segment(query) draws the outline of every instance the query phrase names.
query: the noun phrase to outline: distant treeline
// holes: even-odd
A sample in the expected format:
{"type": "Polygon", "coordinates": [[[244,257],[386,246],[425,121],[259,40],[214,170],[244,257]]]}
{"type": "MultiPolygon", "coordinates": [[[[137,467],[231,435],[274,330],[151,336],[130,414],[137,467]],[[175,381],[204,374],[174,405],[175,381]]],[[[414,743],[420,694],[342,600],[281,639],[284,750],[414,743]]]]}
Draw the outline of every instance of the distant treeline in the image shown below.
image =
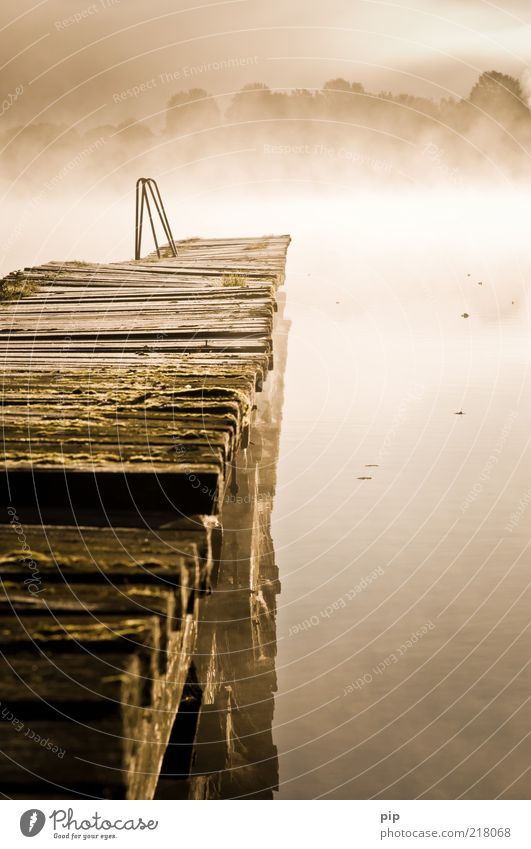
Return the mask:
{"type": "Polygon", "coordinates": [[[339,180],[347,174],[359,177],[362,170],[381,179],[402,179],[414,181],[424,177],[458,180],[491,172],[503,178],[528,172],[531,159],[531,114],[519,80],[492,70],[481,75],[467,98],[434,100],[403,94],[367,92],[361,83],[339,79],[328,80],[320,90],[272,90],[260,82],[247,85],[227,101],[199,88],[178,92],[168,101],[162,128],[152,129],[146,122],[130,119],[118,125],[101,125],[84,132],[54,124],[33,124],[6,130],[0,138],[0,161],[6,178],[18,178],[22,185],[56,182],[90,170],[92,180],[99,173],[105,180],[150,170],[159,174],[170,162],[192,175],[220,167],[219,156],[224,158],[223,169],[256,169],[258,157],[264,176],[306,174],[339,180]]]}

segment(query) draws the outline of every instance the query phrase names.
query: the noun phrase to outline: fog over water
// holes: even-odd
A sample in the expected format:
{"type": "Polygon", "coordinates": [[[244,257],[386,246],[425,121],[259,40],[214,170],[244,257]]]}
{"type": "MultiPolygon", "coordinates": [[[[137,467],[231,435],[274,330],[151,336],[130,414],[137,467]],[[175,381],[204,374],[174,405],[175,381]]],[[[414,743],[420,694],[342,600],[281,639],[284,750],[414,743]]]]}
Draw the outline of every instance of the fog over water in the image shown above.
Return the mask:
{"type": "MultiPolygon", "coordinates": [[[[277,681],[272,738],[279,751],[280,798],[522,797],[524,789],[527,682],[528,560],[531,495],[529,487],[531,390],[529,196],[517,188],[434,186],[397,191],[364,185],[354,194],[340,186],[263,180],[243,186],[202,186],[181,195],[177,180],[161,180],[175,237],[291,233],[285,289],[290,321],[284,407],[272,531],[282,588],[277,600],[277,681]]],[[[35,209],[13,202],[10,221],[24,220],[24,233],[10,246],[6,269],[51,259],[117,260],[132,256],[132,192],[95,194],[91,189],[86,196],[56,198],[35,209]]]]}
{"type": "Polygon", "coordinates": [[[528,646],[528,607],[530,358],[528,302],[529,260],[524,234],[515,232],[527,202],[517,197],[467,199],[451,194],[410,199],[363,198],[366,217],[320,235],[317,215],[303,244],[293,239],[287,284],[291,328],[273,533],[282,580],[279,604],[275,738],[280,752],[281,798],[389,798],[522,797],[524,790],[528,646]]]}
{"type": "Polygon", "coordinates": [[[526,61],[531,23],[529,3],[445,3],[391,4],[335,0],[326,8],[308,3],[221,3],[201,9],[162,1],[146,24],[143,4],[110,3],[78,21],[57,27],[73,13],[70,4],[56,0],[33,15],[11,2],[5,4],[7,57],[0,135],[0,195],[3,215],[0,274],[55,259],[113,262],[133,257],[134,183],[140,175],[158,179],[175,238],[291,234],[285,287],[290,328],[277,481],[271,527],[282,588],[277,601],[277,678],[273,730],[280,770],[279,798],[521,798],[525,796],[529,600],[528,571],[531,518],[531,314],[530,71],[526,61]],[[27,48],[26,65],[12,47],[27,48]]]}
{"type": "MultiPolygon", "coordinates": [[[[282,587],[277,604],[277,676],[273,736],[279,752],[280,798],[453,797],[522,797],[524,788],[527,681],[528,559],[531,496],[529,488],[531,391],[529,197],[513,188],[493,191],[488,186],[421,188],[400,192],[364,187],[354,194],[337,187],[268,182],[180,193],[177,182],[163,182],[175,237],[289,232],[292,236],[285,288],[290,329],[283,419],[272,530],[282,587]]],[[[6,268],[59,257],[116,261],[132,254],[132,198],[130,193],[55,199],[25,218],[31,237],[13,245],[6,268]]],[[[21,204],[13,206],[11,220],[28,215],[21,204]]]]}
{"type": "MultiPolygon", "coordinates": [[[[523,190],[443,187],[398,192],[365,187],[353,195],[339,188],[271,182],[231,189],[205,186],[180,198],[177,184],[167,180],[165,196],[176,236],[291,232],[286,284],[287,314],[291,321],[277,485],[272,530],[282,587],[277,604],[277,678],[273,735],[279,751],[280,798],[384,796],[389,798],[522,796],[524,755],[528,608],[528,555],[531,497],[529,488],[531,356],[529,298],[531,263],[528,248],[529,199],[523,190]]],[[[26,243],[26,262],[63,257],[112,260],[132,255],[132,199],[129,195],[74,200],[67,215],[59,202],[29,223],[33,238],[26,243]]]]}

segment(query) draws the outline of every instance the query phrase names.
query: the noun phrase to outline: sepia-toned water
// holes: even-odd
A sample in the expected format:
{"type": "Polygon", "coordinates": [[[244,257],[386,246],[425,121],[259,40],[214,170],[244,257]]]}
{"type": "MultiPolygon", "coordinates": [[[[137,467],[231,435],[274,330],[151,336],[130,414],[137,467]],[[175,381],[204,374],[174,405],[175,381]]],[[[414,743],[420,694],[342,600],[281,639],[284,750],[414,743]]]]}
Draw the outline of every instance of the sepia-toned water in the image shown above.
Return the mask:
{"type": "MultiPolygon", "coordinates": [[[[346,195],[266,187],[235,197],[227,189],[181,199],[175,193],[168,205],[176,237],[290,232],[293,240],[288,257],[286,317],[291,320],[278,461],[270,530],[280,582],[276,603],[276,690],[273,707],[260,713],[272,719],[272,739],[278,751],[278,798],[520,798],[528,795],[529,601],[528,587],[531,556],[531,352],[529,286],[531,277],[530,204],[523,191],[455,191],[346,195]]],[[[51,258],[122,259],[132,254],[131,197],[77,203],[74,216],[59,209],[51,229],[37,212],[26,212],[25,224],[34,237],[12,236],[3,270],[51,258]]],[[[266,794],[258,753],[252,775],[266,794]]],[[[232,782],[242,796],[254,791],[232,782]]]]}
{"type": "Polygon", "coordinates": [[[287,288],[291,327],[276,500],[272,528],[282,585],[277,618],[277,677],[274,737],[279,750],[280,798],[524,798],[528,796],[529,596],[531,505],[531,389],[528,290],[530,268],[528,243],[518,231],[521,217],[514,205],[493,204],[486,195],[483,203],[417,202],[402,207],[398,199],[379,216],[374,203],[365,221],[309,228],[291,247],[287,288]]]}

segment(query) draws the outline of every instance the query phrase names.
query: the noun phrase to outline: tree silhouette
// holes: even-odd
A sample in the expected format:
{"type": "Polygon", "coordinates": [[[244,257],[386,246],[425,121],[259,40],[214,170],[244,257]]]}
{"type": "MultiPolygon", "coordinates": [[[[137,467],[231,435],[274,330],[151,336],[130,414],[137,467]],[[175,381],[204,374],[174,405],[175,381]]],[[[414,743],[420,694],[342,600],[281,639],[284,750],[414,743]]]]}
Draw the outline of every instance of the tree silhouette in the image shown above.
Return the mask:
{"type": "Polygon", "coordinates": [[[521,115],[527,108],[520,82],[512,76],[495,71],[483,72],[478,81],[472,89],[468,99],[469,103],[490,114],[508,114],[521,115]]]}
{"type": "Polygon", "coordinates": [[[221,116],[215,99],[204,90],[200,88],[177,92],[167,103],[166,116],[166,131],[172,133],[192,130],[219,124],[221,116]]]}

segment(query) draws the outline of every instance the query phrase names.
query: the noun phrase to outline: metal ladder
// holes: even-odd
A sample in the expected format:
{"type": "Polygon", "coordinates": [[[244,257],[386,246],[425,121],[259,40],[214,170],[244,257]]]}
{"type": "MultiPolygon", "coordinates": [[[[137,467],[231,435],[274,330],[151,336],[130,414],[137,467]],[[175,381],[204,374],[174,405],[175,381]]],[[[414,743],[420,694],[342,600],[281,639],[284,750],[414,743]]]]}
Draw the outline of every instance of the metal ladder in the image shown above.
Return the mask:
{"type": "Polygon", "coordinates": [[[157,183],[153,178],[142,177],[137,180],[136,187],[135,232],[135,260],[139,260],[141,256],[141,248],[144,213],[144,207],[147,208],[150,223],[158,257],[161,258],[161,254],[154,224],[151,205],[152,201],[158,215],[173,256],[177,257],[177,251],[169,223],[157,183]]]}

